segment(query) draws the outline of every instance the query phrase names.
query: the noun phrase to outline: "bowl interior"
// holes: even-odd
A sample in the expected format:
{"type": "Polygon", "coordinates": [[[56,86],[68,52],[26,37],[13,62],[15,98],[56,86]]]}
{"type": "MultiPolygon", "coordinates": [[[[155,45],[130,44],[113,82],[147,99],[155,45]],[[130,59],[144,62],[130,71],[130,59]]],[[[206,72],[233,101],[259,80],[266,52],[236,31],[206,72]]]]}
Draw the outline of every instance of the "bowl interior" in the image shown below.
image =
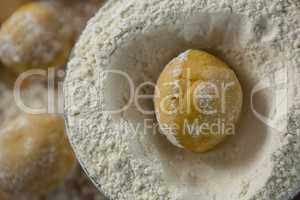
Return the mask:
{"type": "MultiPolygon", "coordinates": [[[[276,35],[276,29],[268,25],[268,19],[260,19],[266,30],[263,34],[255,32],[255,26],[257,22],[250,21],[245,16],[237,16],[229,12],[218,12],[214,13],[199,13],[188,18],[183,18],[179,16],[177,21],[173,23],[163,23],[154,27],[150,27],[142,33],[134,33],[120,43],[110,60],[110,72],[105,83],[105,109],[118,111],[112,114],[114,122],[124,118],[128,123],[137,128],[131,131],[137,137],[133,137],[132,153],[141,158],[149,161],[159,158],[163,171],[163,176],[172,188],[184,191],[180,194],[182,198],[221,199],[246,199],[263,187],[269,177],[273,167],[271,163],[271,154],[279,148],[279,134],[286,127],[277,127],[276,122],[282,117],[278,113],[274,115],[274,110],[278,110],[278,103],[274,100],[285,95],[287,91],[283,91],[268,87],[267,82],[276,76],[267,69],[261,70],[260,61],[270,62],[272,69],[276,69],[277,62],[273,55],[264,55],[256,54],[252,56],[253,51],[246,47],[253,42],[253,38],[259,38],[265,43],[257,48],[268,48],[266,44],[276,35]],[[160,73],[169,61],[187,49],[198,49],[207,51],[222,59],[232,67],[241,83],[244,95],[243,110],[237,129],[236,135],[229,138],[214,150],[204,154],[197,154],[176,148],[172,145],[159,133],[153,107],[153,96],[155,84],[160,73]],[[135,100],[137,94],[149,95],[149,98],[135,100]]],[[[287,101],[281,101],[280,108],[287,108],[287,101]]],[[[284,78],[286,74],[282,71],[278,73],[284,78]]]]}

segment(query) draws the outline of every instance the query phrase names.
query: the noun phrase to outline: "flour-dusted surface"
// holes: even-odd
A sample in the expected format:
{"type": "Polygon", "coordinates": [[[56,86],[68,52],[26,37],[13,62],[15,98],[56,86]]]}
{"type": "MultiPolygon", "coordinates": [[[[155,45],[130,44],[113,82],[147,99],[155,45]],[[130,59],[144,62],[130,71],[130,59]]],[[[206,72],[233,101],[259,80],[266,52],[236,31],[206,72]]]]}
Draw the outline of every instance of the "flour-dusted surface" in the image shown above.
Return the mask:
{"type": "MultiPolygon", "coordinates": [[[[249,200],[286,200],[294,196],[300,184],[300,146],[299,125],[296,120],[299,114],[296,83],[300,61],[299,38],[300,5],[298,1],[272,0],[231,1],[227,0],[196,1],[192,0],[177,1],[162,0],[148,1],[122,0],[116,1],[112,0],[106,4],[96,16],[91,20],[75,48],[74,55],[69,64],[65,85],[65,107],[70,139],[81,162],[92,179],[110,199],[158,199],[249,200]],[[142,114],[135,105],[130,108],[118,114],[109,114],[103,111],[118,108],[127,102],[130,93],[128,84],[122,79],[103,72],[107,70],[120,70],[127,73],[133,80],[134,85],[149,81],[155,83],[163,67],[174,57],[187,49],[203,49],[215,54],[232,66],[242,84],[245,97],[243,111],[237,135],[231,138],[221,147],[207,154],[195,154],[173,147],[159,134],[153,134],[152,130],[144,131],[146,119],[155,121],[155,116],[142,114]],[[271,94],[261,91],[264,87],[277,84],[286,81],[288,87],[277,87],[269,88],[271,94]],[[253,92],[257,92],[252,108],[250,98],[253,92]],[[141,129],[132,129],[132,127],[141,127],[141,129]]],[[[153,106],[150,102],[144,102],[143,106],[149,109],[153,106]]],[[[145,89],[145,93],[152,93],[152,89],[145,89]]]]}

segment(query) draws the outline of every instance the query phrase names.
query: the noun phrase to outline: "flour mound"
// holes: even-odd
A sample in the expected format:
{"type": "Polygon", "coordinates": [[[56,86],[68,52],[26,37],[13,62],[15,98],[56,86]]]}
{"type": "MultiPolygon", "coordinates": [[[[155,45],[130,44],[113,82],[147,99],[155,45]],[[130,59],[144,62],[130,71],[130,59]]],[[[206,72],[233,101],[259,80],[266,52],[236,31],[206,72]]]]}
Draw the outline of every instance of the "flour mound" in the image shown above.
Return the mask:
{"type": "MultiPolygon", "coordinates": [[[[227,0],[197,1],[191,0],[181,1],[157,0],[153,1],[113,0],[107,3],[89,23],[76,46],[73,57],[69,63],[65,85],[65,112],[67,119],[69,136],[79,158],[90,177],[101,190],[111,199],[163,199],[176,200],[182,199],[191,200],[195,199],[210,200],[287,200],[295,195],[300,184],[300,156],[299,124],[295,119],[299,118],[299,103],[297,86],[300,50],[294,42],[299,40],[299,3],[295,0],[287,1],[239,0],[233,2],[227,0]],[[242,85],[245,97],[242,115],[236,135],[230,139],[222,146],[211,152],[203,154],[194,154],[175,147],[162,136],[146,128],[145,121],[155,123],[155,117],[153,113],[142,114],[136,105],[132,104],[122,112],[112,114],[105,111],[123,107],[130,98],[129,83],[121,76],[103,73],[107,70],[120,70],[133,79],[132,83],[136,86],[146,81],[155,83],[164,66],[174,57],[188,49],[198,49],[210,52],[228,63],[236,73],[242,85]],[[269,87],[283,82],[286,87],[269,87]]],[[[150,101],[141,102],[143,108],[152,109],[154,104],[150,101]]],[[[146,88],[144,94],[153,94],[153,89],[146,88]]]]}

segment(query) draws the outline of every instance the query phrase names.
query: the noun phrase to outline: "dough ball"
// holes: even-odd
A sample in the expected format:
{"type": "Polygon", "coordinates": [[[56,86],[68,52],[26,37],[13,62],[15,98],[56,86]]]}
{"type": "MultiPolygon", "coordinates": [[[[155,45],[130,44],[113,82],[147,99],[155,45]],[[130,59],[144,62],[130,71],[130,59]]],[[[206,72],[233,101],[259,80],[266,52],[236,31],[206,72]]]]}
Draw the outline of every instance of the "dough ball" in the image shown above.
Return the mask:
{"type": "Polygon", "coordinates": [[[239,118],[242,107],[242,91],[241,86],[235,74],[229,67],[229,66],[214,56],[203,51],[193,50],[188,50],[170,62],[164,69],[159,78],[155,94],[155,108],[157,117],[161,130],[174,145],[196,152],[205,152],[210,150],[223,141],[229,135],[235,134],[235,126],[239,118]]]}
{"type": "Polygon", "coordinates": [[[75,165],[75,158],[64,132],[64,120],[60,117],[46,114],[36,115],[26,115],[24,114],[7,124],[1,129],[0,136],[0,190],[13,196],[32,196],[43,195],[57,188],[65,179],[70,173],[75,165]]]}
{"type": "Polygon", "coordinates": [[[11,14],[21,6],[24,4],[29,2],[33,0],[2,0],[0,3],[0,24],[4,22],[11,14]]]}
{"type": "Polygon", "coordinates": [[[71,49],[74,43],[75,36],[72,30],[65,22],[62,14],[63,10],[50,0],[45,2],[35,2],[27,4],[18,9],[3,25],[0,31],[0,58],[5,65],[20,73],[32,68],[44,68],[60,66],[65,64],[69,55],[71,49]]]}

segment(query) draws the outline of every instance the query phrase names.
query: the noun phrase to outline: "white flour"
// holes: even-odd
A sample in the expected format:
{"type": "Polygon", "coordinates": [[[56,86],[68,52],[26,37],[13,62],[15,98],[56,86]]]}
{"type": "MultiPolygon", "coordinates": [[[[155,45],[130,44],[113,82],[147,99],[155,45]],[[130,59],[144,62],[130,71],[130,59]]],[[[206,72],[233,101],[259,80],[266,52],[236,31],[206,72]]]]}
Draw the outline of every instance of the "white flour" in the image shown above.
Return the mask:
{"type": "MultiPolygon", "coordinates": [[[[74,55],[69,64],[65,87],[65,108],[70,138],[78,157],[91,178],[108,197],[113,200],[141,199],[154,200],[160,199],[211,200],[287,200],[295,195],[300,185],[300,144],[299,109],[298,88],[291,84],[297,84],[300,52],[299,46],[300,3],[296,0],[253,0],[249,1],[213,0],[208,1],[184,0],[171,1],[167,0],[140,1],[132,0],[110,0],[89,23],[75,48],[74,55]],[[152,130],[144,131],[145,126],[144,122],[148,120],[155,122],[155,116],[142,114],[135,105],[118,114],[109,114],[102,111],[120,107],[126,103],[129,97],[128,84],[120,77],[104,74],[104,70],[121,70],[130,76],[136,86],[146,81],[156,82],[159,74],[167,63],[181,52],[191,48],[206,50],[226,61],[236,72],[244,90],[244,106],[236,137],[229,138],[224,145],[211,152],[203,154],[195,154],[173,147],[161,134],[153,134],[152,130]],[[254,99],[254,106],[259,112],[252,112],[250,104],[251,91],[259,90],[259,82],[267,84],[273,81],[288,82],[288,87],[279,87],[257,92],[254,99]],[[135,131],[131,128],[137,126],[141,128],[135,131]],[[291,110],[288,117],[284,114],[291,110]]],[[[153,108],[152,103],[143,101],[143,108],[153,108]]],[[[145,93],[152,94],[152,90],[146,88],[145,93]]]]}

